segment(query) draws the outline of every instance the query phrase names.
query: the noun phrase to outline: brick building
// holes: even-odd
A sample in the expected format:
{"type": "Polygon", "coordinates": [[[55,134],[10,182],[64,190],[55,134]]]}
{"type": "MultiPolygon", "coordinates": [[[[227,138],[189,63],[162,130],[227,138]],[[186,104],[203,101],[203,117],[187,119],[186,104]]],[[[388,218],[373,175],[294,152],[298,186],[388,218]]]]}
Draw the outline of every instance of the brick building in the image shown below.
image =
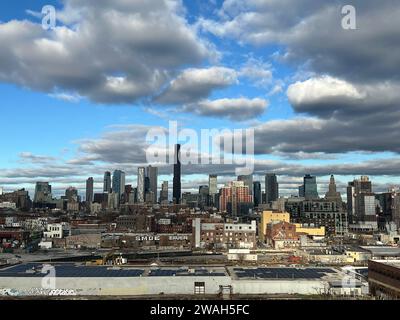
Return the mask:
{"type": "Polygon", "coordinates": [[[291,247],[296,247],[300,245],[299,235],[296,231],[296,225],[292,224],[285,221],[281,221],[279,222],[273,222],[268,224],[266,230],[266,242],[270,245],[276,249],[291,247]]]}
{"type": "Polygon", "coordinates": [[[198,218],[193,221],[193,230],[194,246],[197,248],[214,249],[247,248],[251,249],[256,247],[256,221],[253,221],[249,224],[225,223],[221,222],[213,223],[202,223],[200,219],[198,218]]]}

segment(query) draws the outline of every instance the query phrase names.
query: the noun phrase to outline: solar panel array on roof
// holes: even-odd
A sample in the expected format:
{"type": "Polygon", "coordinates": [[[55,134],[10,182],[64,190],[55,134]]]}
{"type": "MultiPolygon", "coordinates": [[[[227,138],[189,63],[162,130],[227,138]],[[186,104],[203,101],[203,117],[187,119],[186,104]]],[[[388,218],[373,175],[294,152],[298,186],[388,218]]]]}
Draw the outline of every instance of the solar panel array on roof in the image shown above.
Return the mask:
{"type": "Polygon", "coordinates": [[[324,276],[328,273],[334,273],[335,271],[331,269],[327,268],[303,268],[305,269],[297,268],[256,268],[252,269],[240,268],[233,268],[234,271],[238,278],[244,278],[267,279],[318,279],[324,276]]]}
{"type": "Polygon", "coordinates": [[[355,272],[360,275],[366,277],[368,277],[368,268],[357,268],[359,269],[355,269],[355,272]]]}
{"type": "MultiPolygon", "coordinates": [[[[55,276],[58,277],[137,277],[143,275],[144,271],[143,269],[113,269],[103,266],[86,266],[76,265],[72,263],[67,263],[63,264],[51,264],[55,269],[55,276]]],[[[43,264],[28,263],[0,270],[0,277],[42,277],[49,273],[43,269],[43,264]]]]}
{"type": "Polygon", "coordinates": [[[149,276],[225,276],[225,272],[218,272],[210,271],[206,269],[195,269],[194,272],[190,272],[186,269],[156,269],[149,272],[149,276]]]}

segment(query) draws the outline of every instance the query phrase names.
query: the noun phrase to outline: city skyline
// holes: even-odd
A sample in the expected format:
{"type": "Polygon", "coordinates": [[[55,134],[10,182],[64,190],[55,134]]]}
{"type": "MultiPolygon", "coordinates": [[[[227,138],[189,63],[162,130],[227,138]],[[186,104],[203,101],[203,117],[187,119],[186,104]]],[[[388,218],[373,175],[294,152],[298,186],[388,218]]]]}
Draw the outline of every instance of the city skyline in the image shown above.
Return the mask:
{"type": "MultiPolygon", "coordinates": [[[[338,193],[343,201],[347,202],[349,184],[367,177],[372,191],[377,194],[384,193],[393,190],[400,190],[400,185],[390,185],[387,189],[379,190],[370,176],[355,176],[339,188],[334,174],[330,175],[328,181],[322,180],[315,176],[305,173],[301,179],[301,183],[312,176],[316,184],[318,197],[305,197],[309,199],[321,199],[326,198],[334,201],[338,193]]],[[[31,189],[17,188],[11,190],[7,190],[0,186],[1,193],[13,192],[23,189],[27,190],[33,202],[38,183],[41,185],[48,184],[50,187],[50,193],[55,197],[61,197],[65,195],[65,191],[71,188],[76,189],[82,200],[86,199],[87,196],[86,191],[88,187],[88,181],[91,180],[91,186],[94,194],[107,193],[114,192],[113,188],[106,192],[104,189],[104,178],[100,181],[92,177],[88,177],[83,183],[81,189],[76,187],[76,185],[68,185],[65,189],[60,189],[55,192],[51,180],[45,181],[43,180],[34,182],[31,189]]],[[[278,197],[271,200],[275,201],[280,197],[284,198],[293,197],[304,197],[301,190],[302,185],[299,185],[295,188],[293,193],[288,193],[282,192],[280,180],[280,176],[271,173],[267,173],[262,176],[258,176],[260,179],[253,178],[252,187],[253,189],[255,184],[259,184],[262,192],[261,203],[269,203],[264,201],[265,194],[267,190],[266,177],[275,176],[277,185],[276,190],[278,197]]],[[[217,183],[213,182],[216,186],[217,194],[223,188],[234,182],[243,182],[246,187],[247,185],[241,176],[222,176],[214,174],[210,174],[206,182],[198,185],[193,185],[189,188],[183,188],[180,194],[189,193],[195,194],[199,192],[199,187],[205,186],[210,187],[210,177],[217,177],[217,183]]],[[[157,195],[154,201],[158,203],[161,190],[163,190],[163,184],[166,183],[169,201],[173,202],[173,179],[169,180],[160,179],[160,175],[156,175],[156,179],[160,182],[157,185],[157,195]]],[[[145,202],[145,198],[140,201],[138,179],[132,180],[125,180],[125,185],[137,189],[138,203],[145,202]]],[[[140,171],[143,170],[143,178],[148,178],[146,173],[149,168],[156,169],[159,168],[150,166],[148,167],[139,167],[138,175],[141,175],[140,171]]],[[[143,184],[143,192],[154,191],[150,189],[146,190],[143,184]]],[[[121,172],[125,174],[123,170],[116,169],[114,172],[121,172]]],[[[105,176],[110,171],[105,171],[105,176]]],[[[250,187],[248,192],[252,193],[250,187]]]]}
{"type": "MultiPolygon", "coordinates": [[[[286,303],[297,300],[365,302],[400,299],[400,72],[400,0],[13,0],[1,0],[0,5],[0,212],[0,300],[81,300],[148,301],[135,309],[142,318],[212,316],[254,317],[253,301],[271,300],[286,303]]],[[[265,305],[256,303],[265,317],[265,305]]]]}
{"type": "MultiPolygon", "coordinates": [[[[169,120],[177,120],[180,127],[198,130],[205,128],[255,128],[255,178],[265,172],[275,172],[282,177],[282,190],[287,194],[294,193],[306,171],[326,181],[333,172],[342,194],[347,182],[357,176],[369,175],[378,190],[383,191],[392,185],[399,185],[398,129],[398,76],[393,67],[398,64],[396,50],[387,50],[381,45],[371,54],[377,36],[398,47],[390,26],[378,23],[393,12],[393,1],[382,1],[379,6],[371,0],[357,5],[358,27],[362,32],[341,29],[340,0],[329,4],[323,1],[296,3],[273,1],[264,7],[250,2],[235,10],[235,1],[205,3],[189,1],[153,4],[138,1],[125,7],[123,1],[116,1],[113,9],[104,4],[93,7],[80,1],[38,1],[34,4],[24,0],[17,4],[4,1],[0,6],[0,37],[11,45],[0,49],[0,57],[9,63],[0,66],[3,115],[6,119],[15,119],[15,110],[24,115],[18,119],[18,131],[12,121],[7,121],[0,129],[3,138],[13,132],[13,139],[3,139],[1,145],[4,152],[0,160],[0,185],[9,191],[18,186],[31,189],[36,180],[52,180],[55,192],[74,184],[82,191],[86,177],[93,176],[97,182],[101,172],[118,168],[127,172],[127,179],[133,182],[138,167],[147,165],[144,154],[146,132],[155,126],[166,128],[169,120]],[[121,55],[113,55],[114,64],[110,66],[109,51],[100,49],[100,36],[115,28],[109,14],[113,10],[119,14],[121,26],[133,39],[111,39],[114,48],[128,48],[129,62],[121,55]],[[145,46],[126,22],[131,12],[142,12],[136,21],[145,29],[154,25],[153,17],[173,28],[155,29],[163,34],[165,39],[174,38],[173,50],[167,50],[171,44],[147,33],[146,41],[158,47],[162,56],[151,50],[152,46],[145,46]],[[42,30],[40,12],[44,4],[55,6],[59,17],[55,30],[42,30]],[[259,25],[245,19],[245,15],[256,15],[269,22],[269,9],[283,18],[259,25]],[[62,31],[84,37],[89,47],[85,51],[75,40],[67,41],[62,31]],[[57,66],[68,71],[70,78],[64,79],[53,72],[43,73],[45,66],[57,66]],[[16,54],[21,47],[20,37],[25,33],[26,48],[37,61],[32,64],[29,56],[16,54]],[[332,30],[330,50],[325,50],[324,40],[315,43],[313,39],[325,38],[324,30],[332,30]],[[59,60],[60,55],[53,51],[58,47],[81,59],[59,60]],[[84,36],[74,29],[75,24],[92,28],[93,33],[84,36]],[[50,44],[43,54],[34,46],[37,42],[50,44]],[[45,120],[47,130],[38,130],[36,119],[45,120]],[[86,13],[91,10],[102,17],[101,24],[86,13]],[[99,65],[91,70],[87,69],[94,57],[98,57],[99,65]],[[77,17],[72,14],[78,5],[83,15],[77,17]],[[104,80],[101,76],[114,68],[112,75],[104,80]],[[150,18],[144,14],[143,8],[154,14],[150,18]],[[143,60],[142,50],[152,58],[143,60]],[[142,74],[139,86],[135,73],[142,74]],[[12,68],[15,78],[9,76],[8,68],[12,68]],[[8,38],[9,32],[14,32],[15,38],[8,38]],[[82,81],[94,86],[82,87],[82,81]],[[115,77],[116,73],[127,77],[115,77]],[[257,33],[264,28],[265,33],[257,33]]],[[[206,182],[208,172],[223,176],[233,173],[230,166],[187,166],[182,191],[206,182]]],[[[170,168],[160,168],[161,179],[172,181],[170,168]]]]}

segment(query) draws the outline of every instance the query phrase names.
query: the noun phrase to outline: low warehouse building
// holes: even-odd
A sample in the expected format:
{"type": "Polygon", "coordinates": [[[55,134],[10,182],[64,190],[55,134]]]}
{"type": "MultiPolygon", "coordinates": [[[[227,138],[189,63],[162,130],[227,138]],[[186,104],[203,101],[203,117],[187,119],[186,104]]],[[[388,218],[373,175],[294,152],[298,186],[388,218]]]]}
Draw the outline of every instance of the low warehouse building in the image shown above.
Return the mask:
{"type": "MultiPolygon", "coordinates": [[[[285,267],[271,268],[240,268],[213,266],[188,268],[176,267],[123,267],[89,266],[71,263],[58,263],[49,265],[37,263],[29,263],[0,269],[0,295],[27,296],[50,296],[54,295],[79,296],[115,296],[176,295],[191,295],[200,294],[215,295],[220,294],[228,288],[230,293],[236,295],[316,295],[327,294],[331,292],[330,283],[337,283],[343,280],[344,274],[340,271],[333,268],[289,268],[285,267]]],[[[357,290],[353,290],[354,294],[359,294],[357,290]]]]}

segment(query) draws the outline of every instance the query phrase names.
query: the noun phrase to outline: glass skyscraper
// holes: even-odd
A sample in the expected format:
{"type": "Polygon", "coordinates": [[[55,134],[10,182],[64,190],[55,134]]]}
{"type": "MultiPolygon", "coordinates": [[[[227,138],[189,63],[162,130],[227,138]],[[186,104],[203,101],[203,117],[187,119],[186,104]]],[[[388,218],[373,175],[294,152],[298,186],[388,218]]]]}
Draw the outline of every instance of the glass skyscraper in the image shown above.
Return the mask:
{"type": "Polygon", "coordinates": [[[116,170],[113,172],[112,185],[112,189],[113,193],[117,193],[120,197],[124,192],[125,188],[125,172],[124,172],[120,170],[116,170]]]}
{"type": "Polygon", "coordinates": [[[149,181],[148,192],[152,192],[153,194],[153,202],[156,202],[157,198],[157,193],[158,185],[157,187],[158,181],[158,168],[156,167],[152,167],[151,165],[147,167],[147,176],[149,181]]]}
{"type": "Polygon", "coordinates": [[[173,202],[179,204],[181,199],[181,170],[180,153],[180,149],[181,145],[176,143],[175,148],[174,162],[173,173],[173,202]]]}
{"type": "Polygon", "coordinates": [[[309,174],[306,174],[303,179],[303,183],[304,184],[299,187],[299,196],[308,199],[319,199],[319,194],[318,196],[316,177],[309,174]]]}
{"type": "Polygon", "coordinates": [[[245,186],[247,186],[249,190],[249,194],[252,195],[253,195],[253,176],[251,175],[239,175],[237,180],[239,181],[243,181],[245,186]]]}
{"type": "Polygon", "coordinates": [[[107,170],[104,174],[103,188],[103,192],[106,193],[110,193],[111,191],[111,173],[108,171],[107,170]]]}
{"type": "Polygon", "coordinates": [[[92,203],[93,201],[93,196],[94,182],[93,177],[89,177],[86,181],[86,202],[88,203],[92,203]]]}
{"type": "Polygon", "coordinates": [[[271,203],[272,201],[276,201],[279,197],[279,186],[277,181],[277,177],[275,174],[271,173],[267,173],[265,176],[265,203],[271,203]]]}
{"type": "Polygon", "coordinates": [[[260,203],[261,205],[262,198],[261,185],[260,181],[257,181],[253,182],[253,192],[254,206],[257,207],[260,203]]]}

